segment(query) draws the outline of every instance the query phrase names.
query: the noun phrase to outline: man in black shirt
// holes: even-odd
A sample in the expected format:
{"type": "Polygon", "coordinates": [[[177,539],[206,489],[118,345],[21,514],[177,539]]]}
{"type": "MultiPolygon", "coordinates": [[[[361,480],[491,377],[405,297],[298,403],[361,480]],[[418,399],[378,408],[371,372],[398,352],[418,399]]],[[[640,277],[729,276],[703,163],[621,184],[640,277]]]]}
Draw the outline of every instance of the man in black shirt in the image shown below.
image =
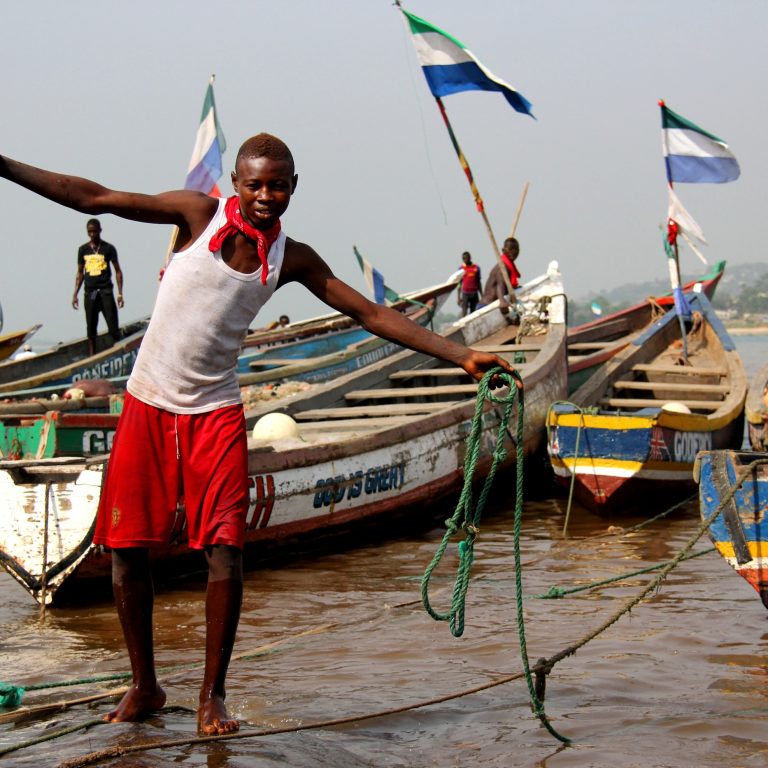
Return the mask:
{"type": "Polygon", "coordinates": [[[104,315],[113,344],[120,339],[117,307],[123,308],[124,304],[122,292],[123,277],[115,247],[101,239],[101,226],[98,219],[90,219],[87,223],[87,232],[90,240],[78,249],[76,281],[72,302],[73,308],[79,308],[78,295],[80,287],[84,282],[84,306],[86,317],[87,333],[90,355],[95,354],[99,312],[104,315]],[[116,305],[113,289],[110,264],[114,269],[118,292],[116,305]]]}

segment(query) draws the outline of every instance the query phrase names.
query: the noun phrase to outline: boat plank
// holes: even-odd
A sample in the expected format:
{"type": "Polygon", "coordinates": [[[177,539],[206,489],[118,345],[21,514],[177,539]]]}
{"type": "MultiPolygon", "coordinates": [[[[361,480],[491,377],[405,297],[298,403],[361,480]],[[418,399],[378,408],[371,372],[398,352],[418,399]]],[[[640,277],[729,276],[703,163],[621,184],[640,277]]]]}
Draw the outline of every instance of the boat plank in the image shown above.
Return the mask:
{"type": "Polygon", "coordinates": [[[477,391],[477,383],[469,384],[429,386],[419,387],[401,387],[381,389],[355,390],[344,394],[345,399],[350,401],[359,400],[395,398],[409,398],[448,395],[474,395],[477,391]]]}
{"type": "Polygon", "coordinates": [[[378,430],[386,427],[399,426],[410,422],[419,417],[419,413],[402,416],[391,416],[360,418],[340,419],[334,420],[331,425],[327,419],[316,421],[301,422],[300,427],[301,433],[308,432],[312,433],[319,432],[327,433],[329,428],[336,432],[351,430],[378,430]]]}
{"type": "Polygon", "coordinates": [[[582,350],[589,351],[605,349],[614,345],[617,341],[610,341],[608,342],[578,342],[570,343],[566,346],[569,351],[574,350],[582,350]]]}
{"type": "Polygon", "coordinates": [[[631,367],[633,371],[641,372],[668,373],[694,376],[697,375],[716,375],[723,376],[727,374],[727,370],[722,367],[682,366],[680,365],[650,363],[639,363],[631,367]]]}
{"type": "Polygon", "coordinates": [[[676,383],[623,380],[618,380],[612,384],[614,390],[624,390],[628,389],[652,391],[660,389],[685,392],[693,391],[698,392],[720,394],[727,394],[731,388],[729,385],[712,384],[689,382],[676,383]]]}
{"type": "MultiPolygon", "coordinates": [[[[618,409],[627,408],[635,408],[660,407],[668,400],[634,398],[609,398],[600,399],[600,405],[618,409]]],[[[714,411],[722,406],[722,401],[690,400],[679,400],[679,402],[691,409],[709,410],[714,411]]]]}
{"type": "Polygon", "coordinates": [[[542,347],[541,345],[528,344],[507,344],[493,345],[475,344],[470,348],[480,351],[492,353],[515,352],[536,352],[541,351],[542,347]]]}
{"type": "Polygon", "coordinates": [[[324,419],[342,419],[371,416],[388,415],[407,415],[430,414],[456,404],[459,401],[451,402],[444,401],[440,403],[409,403],[343,407],[337,408],[310,409],[292,414],[293,418],[299,422],[324,419]]]}

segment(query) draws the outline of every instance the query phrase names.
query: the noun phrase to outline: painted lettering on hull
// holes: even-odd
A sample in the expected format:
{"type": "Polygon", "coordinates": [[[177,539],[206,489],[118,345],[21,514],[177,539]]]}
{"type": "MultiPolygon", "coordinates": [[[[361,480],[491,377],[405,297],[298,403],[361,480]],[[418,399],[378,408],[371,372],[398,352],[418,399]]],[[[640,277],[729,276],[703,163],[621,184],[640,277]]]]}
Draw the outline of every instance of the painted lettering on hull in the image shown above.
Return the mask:
{"type": "Polygon", "coordinates": [[[401,488],[405,480],[405,460],[396,464],[372,467],[364,471],[360,470],[346,475],[320,479],[316,482],[313,503],[313,507],[317,509],[330,506],[341,502],[344,498],[353,499],[363,495],[383,493],[401,488]]]}
{"type": "Polygon", "coordinates": [[[699,451],[712,449],[712,434],[709,432],[676,432],[674,438],[674,444],[673,448],[674,452],[675,460],[680,462],[693,463],[699,451]]]}
{"type": "Polygon", "coordinates": [[[82,445],[82,450],[84,454],[98,454],[111,452],[115,433],[114,430],[95,430],[86,430],[83,432],[82,445]]]}
{"type": "Polygon", "coordinates": [[[72,375],[72,382],[89,379],[112,378],[126,376],[131,372],[139,351],[135,349],[109,358],[87,367],[79,370],[72,375]]]}

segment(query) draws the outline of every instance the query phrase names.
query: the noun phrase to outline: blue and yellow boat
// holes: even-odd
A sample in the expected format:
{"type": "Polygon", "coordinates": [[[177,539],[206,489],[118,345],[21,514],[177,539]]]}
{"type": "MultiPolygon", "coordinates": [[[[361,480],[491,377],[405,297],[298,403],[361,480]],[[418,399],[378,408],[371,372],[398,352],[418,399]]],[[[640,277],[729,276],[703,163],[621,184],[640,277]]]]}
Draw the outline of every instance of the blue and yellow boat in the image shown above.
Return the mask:
{"type": "Polygon", "coordinates": [[[747,381],[742,362],[729,335],[704,295],[693,293],[687,296],[691,311],[683,320],[675,309],[668,312],[599,369],[565,402],[554,403],[548,415],[548,454],[557,479],[567,485],[573,482],[578,499],[592,510],[610,512],[653,505],[654,497],[662,496],[666,502],[694,490],[693,464],[699,450],[741,447],[747,381]]]}

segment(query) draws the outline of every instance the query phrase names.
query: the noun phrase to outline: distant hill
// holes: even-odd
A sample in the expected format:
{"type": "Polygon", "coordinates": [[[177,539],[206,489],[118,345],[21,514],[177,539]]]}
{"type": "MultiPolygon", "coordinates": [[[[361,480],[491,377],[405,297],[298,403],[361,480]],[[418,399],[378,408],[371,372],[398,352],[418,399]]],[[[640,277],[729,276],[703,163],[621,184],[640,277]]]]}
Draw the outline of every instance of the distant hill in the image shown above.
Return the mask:
{"type": "MultiPolygon", "coordinates": [[[[598,291],[592,291],[582,296],[574,297],[577,302],[590,302],[597,299],[602,299],[615,306],[626,306],[640,301],[647,296],[661,295],[670,291],[669,279],[661,278],[652,281],[623,284],[615,288],[598,291]]],[[[724,294],[731,298],[739,295],[744,288],[752,284],[759,278],[768,274],[768,263],[762,262],[734,265],[727,263],[723,277],[718,287],[716,298],[722,299],[724,294]]],[[[682,278],[683,283],[694,279],[705,272],[706,268],[702,264],[702,270],[697,272],[683,273],[682,278]]]]}

